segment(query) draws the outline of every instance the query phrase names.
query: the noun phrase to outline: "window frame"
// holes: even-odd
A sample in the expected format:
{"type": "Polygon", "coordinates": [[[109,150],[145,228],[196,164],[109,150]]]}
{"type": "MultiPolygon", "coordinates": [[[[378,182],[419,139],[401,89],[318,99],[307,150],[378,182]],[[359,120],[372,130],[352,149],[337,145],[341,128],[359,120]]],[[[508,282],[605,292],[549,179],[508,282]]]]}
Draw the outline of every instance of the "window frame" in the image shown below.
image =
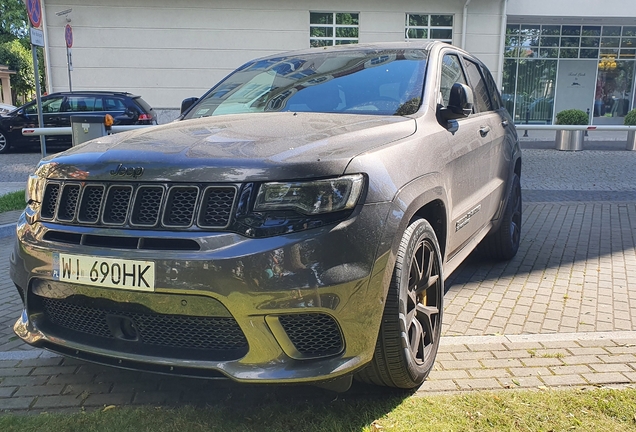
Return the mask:
{"type": "Polygon", "coordinates": [[[455,15],[450,13],[446,14],[442,13],[411,13],[407,12],[405,15],[405,28],[404,33],[406,41],[415,40],[435,40],[445,42],[451,44],[453,43],[454,28],[455,20],[455,15]],[[431,23],[431,17],[435,15],[449,17],[451,18],[452,22],[451,26],[433,26],[431,23]],[[422,26],[410,25],[410,16],[416,16],[427,16],[427,26],[422,26]],[[431,38],[431,30],[451,30],[451,38],[431,38]],[[426,30],[427,34],[426,38],[409,37],[409,29],[420,30],[426,30]]]}
{"type": "Polygon", "coordinates": [[[359,43],[360,16],[360,12],[346,11],[330,12],[332,11],[309,11],[309,43],[310,47],[336,46],[337,45],[355,44],[359,43]],[[312,24],[312,14],[331,14],[332,22],[329,24],[312,24]],[[337,24],[337,19],[339,14],[344,14],[357,15],[357,24],[337,24]],[[337,29],[341,28],[355,28],[357,31],[357,37],[341,37],[337,36],[337,29]],[[331,28],[332,32],[332,36],[311,36],[312,28],[331,28]],[[318,42],[320,41],[328,41],[332,43],[326,45],[318,44],[314,45],[314,42],[318,42]],[[337,43],[345,41],[347,43],[337,43]]]}

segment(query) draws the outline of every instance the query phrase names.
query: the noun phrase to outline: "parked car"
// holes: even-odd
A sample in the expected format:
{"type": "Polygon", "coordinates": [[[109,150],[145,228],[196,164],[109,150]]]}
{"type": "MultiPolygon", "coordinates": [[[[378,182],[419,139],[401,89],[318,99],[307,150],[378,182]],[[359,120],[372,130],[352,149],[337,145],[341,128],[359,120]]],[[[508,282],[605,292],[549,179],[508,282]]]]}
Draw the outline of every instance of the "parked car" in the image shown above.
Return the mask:
{"type": "Polygon", "coordinates": [[[515,129],[486,66],[470,54],[440,41],[338,46],[284,53],[246,63],[200,98],[185,99],[180,122],[101,138],[42,160],[27,186],[28,205],[17,225],[17,239],[9,271],[25,306],[13,329],[26,343],[76,358],[124,368],[198,377],[228,377],[240,382],[283,383],[313,383],[340,391],[348,389],[353,376],[372,384],[411,389],[423,383],[433,366],[441,336],[444,281],[477,246],[494,259],[511,259],[519,248],[521,221],[521,153],[515,129]]]}
{"type": "MultiPolygon", "coordinates": [[[[153,109],[140,97],[129,93],[96,91],[78,91],[70,92],[53,93],[42,97],[42,106],[44,127],[71,127],[70,116],[80,114],[109,115],[113,116],[115,125],[144,125],[157,124],[156,117],[153,109]]],[[[0,117],[0,154],[11,150],[18,151],[40,146],[39,136],[22,136],[22,129],[38,127],[37,103],[33,101],[6,115],[0,117]]],[[[71,134],[62,136],[50,136],[46,138],[47,145],[71,147],[71,134]]]]}
{"type": "Polygon", "coordinates": [[[8,113],[16,109],[16,107],[12,105],[1,103],[0,104],[0,115],[3,114],[8,113]]]}

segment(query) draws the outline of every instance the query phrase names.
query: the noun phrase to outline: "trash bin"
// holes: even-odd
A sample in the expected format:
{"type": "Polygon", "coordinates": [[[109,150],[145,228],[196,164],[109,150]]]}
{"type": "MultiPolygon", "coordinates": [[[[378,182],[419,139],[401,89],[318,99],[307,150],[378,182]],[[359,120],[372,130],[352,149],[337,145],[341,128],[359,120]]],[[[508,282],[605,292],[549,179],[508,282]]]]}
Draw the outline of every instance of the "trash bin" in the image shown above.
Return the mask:
{"type": "Polygon", "coordinates": [[[70,118],[72,130],[72,145],[75,146],[83,143],[89,140],[101,137],[106,135],[106,128],[104,122],[104,115],[72,115],[70,118]]]}

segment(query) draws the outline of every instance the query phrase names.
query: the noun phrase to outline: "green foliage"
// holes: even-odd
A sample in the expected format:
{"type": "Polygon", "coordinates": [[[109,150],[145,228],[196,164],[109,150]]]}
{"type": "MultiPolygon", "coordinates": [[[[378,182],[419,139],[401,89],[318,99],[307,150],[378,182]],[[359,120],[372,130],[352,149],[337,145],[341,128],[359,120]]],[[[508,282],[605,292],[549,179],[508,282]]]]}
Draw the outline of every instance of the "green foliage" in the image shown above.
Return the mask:
{"type": "Polygon", "coordinates": [[[624,118],[624,123],[625,125],[636,126],[636,109],[632,109],[632,110],[628,112],[626,116],[624,118]]]}
{"type": "Polygon", "coordinates": [[[21,190],[16,192],[10,193],[0,196],[0,213],[8,211],[17,210],[23,210],[25,206],[25,191],[21,190]]]}
{"type": "Polygon", "coordinates": [[[0,3],[0,44],[17,39],[27,40],[28,32],[28,17],[24,1],[20,0],[2,0],[0,3]]]}
{"type": "MultiPolygon", "coordinates": [[[[0,416],[0,430],[5,432],[48,431],[118,432],[122,431],[153,432],[191,431],[298,432],[390,431],[395,432],[430,431],[464,431],[468,432],[489,431],[602,431],[623,432],[634,431],[636,406],[636,389],[543,390],[476,392],[445,396],[430,395],[425,392],[413,396],[399,395],[386,389],[365,394],[327,394],[316,389],[299,391],[289,390],[293,387],[282,387],[260,399],[240,392],[230,392],[231,398],[210,386],[209,393],[200,394],[199,407],[178,404],[174,407],[151,405],[138,407],[109,405],[101,409],[69,414],[43,413],[39,415],[5,414],[0,416]]],[[[264,394],[253,386],[248,392],[264,394]]]]}
{"type": "Polygon", "coordinates": [[[584,111],[576,109],[567,109],[569,110],[564,110],[556,114],[556,124],[561,125],[587,125],[589,120],[588,115],[584,111]]]}
{"type": "Polygon", "coordinates": [[[8,65],[10,69],[16,71],[16,74],[11,76],[11,86],[14,90],[16,94],[29,94],[33,93],[35,86],[33,67],[33,61],[31,52],[22,45],[19,40],[15,39],[12,41],[0,44],[0,64],[8,65]]]}

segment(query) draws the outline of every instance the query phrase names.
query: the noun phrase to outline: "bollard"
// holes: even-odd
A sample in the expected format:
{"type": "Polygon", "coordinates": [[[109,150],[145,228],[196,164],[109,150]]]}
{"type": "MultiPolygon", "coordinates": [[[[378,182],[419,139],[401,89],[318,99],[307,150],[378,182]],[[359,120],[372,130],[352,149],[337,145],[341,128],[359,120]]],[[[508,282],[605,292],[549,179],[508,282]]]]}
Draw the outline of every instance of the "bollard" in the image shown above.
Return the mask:
{"type": "Polygon", "coordinates": [[[632,130],[628,131],[627,138],[626,150],[632,151],[636,151],[636,131],[632,130]]]}
{"type": "Polygon", "coordinates": [[[576,151],[583,150],[584,134],[585,130],[556,130],[556,139],[555,141],[557,150],[568,151],[576,151]]]}
{"type": "Polygon", "coordinates": [[[73,115],[70,117],[72,132],[72,145],[75,146],[90,140],[101,137],[106,135],[106,128],[104,122],[104,115],[73,115]]]}

